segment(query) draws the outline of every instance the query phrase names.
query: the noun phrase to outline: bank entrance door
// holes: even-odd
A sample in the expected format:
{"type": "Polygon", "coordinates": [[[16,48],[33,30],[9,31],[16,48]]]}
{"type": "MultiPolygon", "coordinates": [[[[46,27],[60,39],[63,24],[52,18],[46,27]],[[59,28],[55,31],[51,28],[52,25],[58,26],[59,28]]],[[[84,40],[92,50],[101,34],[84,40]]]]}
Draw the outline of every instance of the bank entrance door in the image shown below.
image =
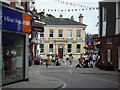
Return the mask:
{"type": "Polygon", "coordinates": [[[63,47],[61,46],[59,46],[58,51],[59,56],[60,54],[60,58],[63,58],[63,47]]]}

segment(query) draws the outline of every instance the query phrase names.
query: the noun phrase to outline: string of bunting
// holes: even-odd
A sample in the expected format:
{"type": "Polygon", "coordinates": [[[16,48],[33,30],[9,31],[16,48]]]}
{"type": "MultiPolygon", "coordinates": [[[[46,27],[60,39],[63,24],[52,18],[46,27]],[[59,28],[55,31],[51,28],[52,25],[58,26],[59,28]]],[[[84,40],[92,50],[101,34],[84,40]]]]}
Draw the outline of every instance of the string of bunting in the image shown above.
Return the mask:
{"type": "Polygon", "coordinates": [[[53,1],[57,2],[68,5],[76,6],[86,9],[95,9],[93,10],[97,9],[96,10],[100,8],[96,7],[84,6],[79,4],[68,2],[61,0],[55,0],[53,1]]]}
{"type": "MultiPolygon", "coordinates": [[[[91,11],[94,10],[98,10],[98,8],[93,8],[95,9],[91,8],[86,9],[88,8],[83,8],[81,9],[39,9],[39,11],[43,11],[54,12],[67,12],[80,11],[89,11],[87,10],[91,11]]],[[[38,10],[38,9],[37,8],[37,10],[38,10]]]]}

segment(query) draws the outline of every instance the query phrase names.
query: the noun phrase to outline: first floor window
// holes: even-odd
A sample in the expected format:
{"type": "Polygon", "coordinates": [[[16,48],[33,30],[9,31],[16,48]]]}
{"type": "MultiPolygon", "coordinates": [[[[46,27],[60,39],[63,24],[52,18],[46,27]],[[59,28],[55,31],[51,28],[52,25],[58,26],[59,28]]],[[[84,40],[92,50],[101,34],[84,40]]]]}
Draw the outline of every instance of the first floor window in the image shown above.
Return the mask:
{"type": "Polygon", "coordinates": [[[68,53],[71,53],[72,51],[72,44],[68,44],[67,48],[68,46],[68,51],[67,49],[68,53]]]}
{"type": "Polygon", "coordinates": [[[72,30],[68,30],[68,38],[72,38],[72,30]]]}
{"type": "Polygon", "coordinates": [[[49,53],[53,53],[53,44],[49,44],[49,53]]]}
{"type": "Polygon", "coordinates": [[[80,38],[81,36],[81,30],[77,30],[77,38],[80,38]]]}
{"type": "Polygon", "coordinates": [[[44,37],[44,32],[40,32],[40,37],[44,37]]]}
{"type": "Polygon", "coordinates": [[[58,35],[58,37],[63,37],[63,30],[59,30],[58,35]]]}
{"type": "Polygon", "coordinates": [[[49,37],[53,37],[53,30],[50,30],[49,35],[49,37]]]}
{"type": "Polygon", "coordinates": [[[80,51],[81,49],[81,45],[79,44],[78,43],[76,47],[77,53],[78,53],[82,52],[80,51]]]}
{"type": "Polygon", "coordinates": [[[40,44],[40,54],[43,53],[44,53],[44,44],[40,44]]]}

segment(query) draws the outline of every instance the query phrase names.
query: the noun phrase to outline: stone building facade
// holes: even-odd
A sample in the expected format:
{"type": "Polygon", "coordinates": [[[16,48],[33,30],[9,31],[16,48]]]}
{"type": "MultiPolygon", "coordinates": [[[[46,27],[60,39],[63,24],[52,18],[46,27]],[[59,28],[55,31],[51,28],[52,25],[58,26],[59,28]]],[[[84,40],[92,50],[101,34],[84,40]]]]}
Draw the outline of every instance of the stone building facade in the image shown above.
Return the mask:
{"type": "MultiPolygon", "coordinates": [[[[56,54],[56,53],[60,54],[61,59],[65,53],[66,54],[68,58],[69,53],[70,54],[73,54],[74,58],[74,59],[78,59],[78,58],[81,53],[85,53],[85,49],[83,48],[85,44],[85,30],[87,25],[83,24],[83,22],[79,22],[74,21],[73,19],[63,18],[62,17],[58,18],[52,18],[48,17],[50,18],[46,18],[42,20],[42,21],[46,23],[46,26],[44,28],[44,32],[40,32],[39,37],[43,42],[42,42],[38,48],[38,51],[40,55],[44,58],[45,58],[47,54],[56,54]]],[[[81,21],[83,21],[83,17],[81,14],[82,18],[82,19],[79,16],[80,20],[81,21]]]]}

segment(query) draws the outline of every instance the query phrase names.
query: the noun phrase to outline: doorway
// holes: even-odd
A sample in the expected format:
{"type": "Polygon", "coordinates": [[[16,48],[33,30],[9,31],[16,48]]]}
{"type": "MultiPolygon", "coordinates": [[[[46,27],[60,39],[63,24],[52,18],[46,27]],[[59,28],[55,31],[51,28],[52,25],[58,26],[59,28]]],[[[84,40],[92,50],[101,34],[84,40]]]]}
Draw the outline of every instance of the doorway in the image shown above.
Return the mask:
{"type": "Polygon", "coordinates": [[[60,58],[63,58],[63,46],[59,46],[58,51],[59,56],[60,54],[60,58]]]}

